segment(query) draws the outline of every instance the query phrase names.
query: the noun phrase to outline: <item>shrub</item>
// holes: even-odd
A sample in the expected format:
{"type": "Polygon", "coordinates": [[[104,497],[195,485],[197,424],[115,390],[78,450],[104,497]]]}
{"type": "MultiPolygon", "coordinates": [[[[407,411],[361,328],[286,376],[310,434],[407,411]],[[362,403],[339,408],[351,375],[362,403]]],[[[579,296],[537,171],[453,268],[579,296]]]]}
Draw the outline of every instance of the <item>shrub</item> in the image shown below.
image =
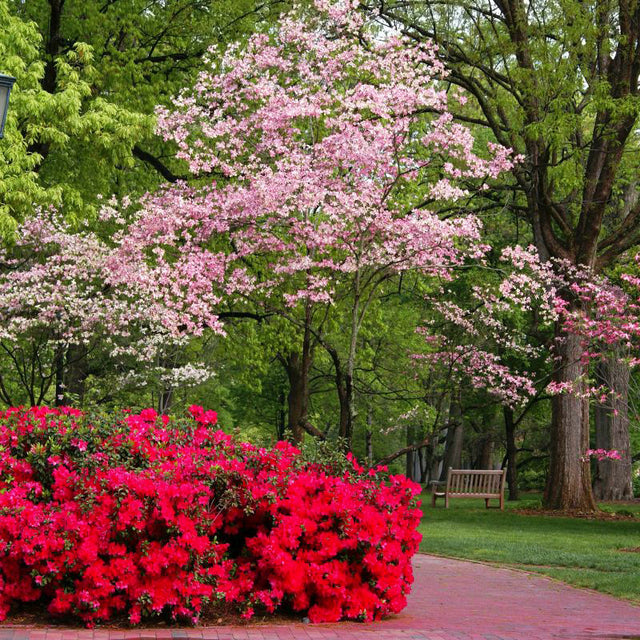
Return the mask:
{"type": "Polygon", "coordinates": [[[282,441],[269,450],[238,442],[215,427],[216,413],[192,406],[190,420],[171,420],[150,409],[117,418],[88,416],[69,408],[13,408],[0,413],[0,620],[6,617],[13,603],[41,600],[53,615],[80,617],[88,626],[126,613],[132,625],[157,614],[195,623],[205,608],[222,602],[249,618],[257,611],[272,612],[281,607],[307,614],[312,621],[371,620],[402,609],[412,581],[411,558],[421,538],[416,530],[421,515],[416,503],[419,487],[402,476],[384,476],[382,470],[364,470],[351,456],[347,471],[336,471],[334,466],[305,462],[297,449],[282,441]]]}

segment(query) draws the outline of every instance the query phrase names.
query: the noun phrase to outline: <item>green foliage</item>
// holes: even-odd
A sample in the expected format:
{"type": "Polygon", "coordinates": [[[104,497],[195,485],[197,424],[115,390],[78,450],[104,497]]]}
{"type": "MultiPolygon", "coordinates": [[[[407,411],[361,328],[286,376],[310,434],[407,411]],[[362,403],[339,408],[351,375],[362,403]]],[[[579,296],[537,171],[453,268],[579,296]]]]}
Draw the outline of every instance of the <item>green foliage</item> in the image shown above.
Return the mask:
{"type": "Polygon", "coordinates": [[[193,81],[208,48],[240,37],[258,21],[271,19],[271,4],[260,5],[251,0],[119,0],[111,2],[92,0],[43,1],[0,0],[0,22],[4,31],[0,46],[0,71],[17,77],[8,118],[6,137],[0,145],[0,230],[7,237],[20,219],[36,205],[60,207],[71,220],[91,220],[100,205],[100,195],[134,196],[155,187],[166,179],[186,177],[183,166],[173,158],[174,149],[153,136],[155,105],[166,104],[178,89],[193,81]]]}
{"type": "Polygon", "coordinates": [[[3,37],[0,43],[0,58],[3,72],[15,76],[17,80],[13,90],[4,140],[0,146],[0,230],[5,236],[9,235],[19,220],[36,205],[64,207],[70,216],[85,217],[97,206],[96,196],[103,185],[95,178],[109,172],[114,165],[131,162],[131,146],[150,129],[152,122],[149,117],[122,107],[95,93],[96,70],[93,48],[84,42],[73,42],[53,60],[43,54],[44,41],[37,24],[13,14],[8,0],[0,0],[0,21],[3,25],[3,37]],[[47,86],[51,77],[55,78],[51,92],[47,86]],[[92,151],[86,154],[79,153],[79,147],[92,151]]]}

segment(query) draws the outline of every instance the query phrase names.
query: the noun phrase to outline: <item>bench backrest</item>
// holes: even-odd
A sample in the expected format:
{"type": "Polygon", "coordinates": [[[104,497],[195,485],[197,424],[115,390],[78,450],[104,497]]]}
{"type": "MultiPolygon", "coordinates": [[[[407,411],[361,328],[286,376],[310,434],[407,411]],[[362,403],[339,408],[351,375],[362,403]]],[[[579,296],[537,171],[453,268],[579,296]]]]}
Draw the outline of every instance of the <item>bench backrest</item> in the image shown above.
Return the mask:
{"type": "Polygon", "coordinates": [[[449,468],[447,478],[447,488],[446,490],[448,494],[476,495],[493,495],[498,496],[503,492],[506,470],[458,470],[449,468]]]}

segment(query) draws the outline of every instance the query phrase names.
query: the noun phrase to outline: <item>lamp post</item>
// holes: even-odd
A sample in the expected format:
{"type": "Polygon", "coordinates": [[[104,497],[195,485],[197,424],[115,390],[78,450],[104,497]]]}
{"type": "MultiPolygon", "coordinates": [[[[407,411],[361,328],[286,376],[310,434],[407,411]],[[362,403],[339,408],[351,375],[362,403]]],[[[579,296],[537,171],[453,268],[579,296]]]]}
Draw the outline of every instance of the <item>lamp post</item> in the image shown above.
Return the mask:
{"type": "Polygon", "coordinates": [[[8,109],[11,90],[16,79],[10,76],[0,73],[0,139],[3,138],[5,122],[8,109]]]}

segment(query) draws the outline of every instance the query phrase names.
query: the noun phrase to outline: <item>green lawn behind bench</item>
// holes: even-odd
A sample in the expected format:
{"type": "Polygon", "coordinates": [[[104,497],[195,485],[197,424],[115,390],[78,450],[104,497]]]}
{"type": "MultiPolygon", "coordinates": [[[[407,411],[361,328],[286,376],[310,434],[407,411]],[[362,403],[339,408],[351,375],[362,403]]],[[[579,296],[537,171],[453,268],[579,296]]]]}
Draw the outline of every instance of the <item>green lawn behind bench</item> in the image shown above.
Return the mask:
{"type": "MultiPolygon", "coordinates": [[[[424,517],[420,529],[423,539],[420,549],[424,552],[460,558],[494,562],[538,572],[574,585],[591,588],[640,603],[640,552],[624,552],[620,549],[640,547],[640,519],[619,520],[593,520],[517,514],[512,510],[539,506],[539,498],[529,496],[517,502],[507,502],[505,512],[494,509],[486,510],[482,499],[452,499],[448,510],[444,509],[442,498],[436,508],[430,507],[430,494],[422,494],[424,517]]],[[[640,505],[602,504],[602,508],[607,511],[633,512],[640,518],[640,505]]]]}

